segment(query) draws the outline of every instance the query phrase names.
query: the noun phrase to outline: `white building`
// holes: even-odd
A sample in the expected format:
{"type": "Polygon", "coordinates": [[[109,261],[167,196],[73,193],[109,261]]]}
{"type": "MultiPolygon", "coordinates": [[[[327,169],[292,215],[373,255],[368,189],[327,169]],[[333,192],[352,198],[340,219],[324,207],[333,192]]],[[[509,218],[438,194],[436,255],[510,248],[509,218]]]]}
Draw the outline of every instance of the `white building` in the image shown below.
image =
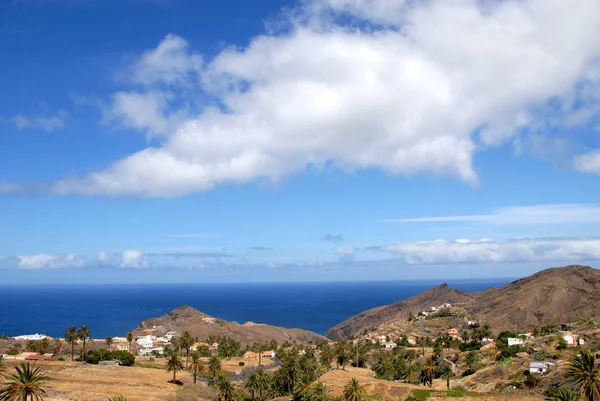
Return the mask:
{"type": "Polygon", "coordinates": [[[445,303],[440,306],[443,308],[450,308],[452,305],[449,303],[445,303]]]}
{"type": "Polygon", "coordinates": [[[518,338],[507,338],[508,346],[521,346],[524,344],[522,339],[518,338]]]}
{"type": "Polygon", "coordinates": [[[387,342],[382,345],[387,349],[394,348],[398,347],[396,346],[398,345],[394,342],[387,342]]]}
{"type": "Polygon", "coordinates": [[[31,340],[36,341],[42,340],[48,338],[46,335],[35,333],[37,334],[30,334],[13,337],[16,340],[27,340],[27,341],[31,340]]]}
{"type": "Polygon", "coordinates": [[[531,361],[529,364],[529,372],[532,373],[539,373],[541,374],[546,373],[547,369],[550,367],[550,363],[543,361],[531,361]]]}
{"type": "Polygon", "coordinates": [[[174,337],[178,336],[177,335],[177,333],[173,331],[169,331],[171,332],[167,332],[164,337],[169,341],[174,337]]]}
{"type": "Polygon", "coordinates": [[[570,333],[565,333],[562,338],[566,341],[569,346],[577,346],[584,345],[584,339],[578,336],[574,335],[570,333]]]}
{"type": "Polygon", "coordinates": [[[154,341],[152,336],[148,335],[141,337],[136,340],[137,344],[144,348],[150,348],[154,346],[154,341]]]}

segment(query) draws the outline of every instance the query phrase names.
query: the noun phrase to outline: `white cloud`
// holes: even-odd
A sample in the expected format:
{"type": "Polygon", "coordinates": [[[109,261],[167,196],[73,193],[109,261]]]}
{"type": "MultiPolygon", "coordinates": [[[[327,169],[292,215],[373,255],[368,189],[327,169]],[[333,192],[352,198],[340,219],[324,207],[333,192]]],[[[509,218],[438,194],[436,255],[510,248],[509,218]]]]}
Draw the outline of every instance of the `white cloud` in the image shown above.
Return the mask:
{"type": "Polygon", "coordinates": [[[143,252],[138,250],[126,250],[121,253],[121,261],[119,267],[124,268],[146,268],[150,266],[143,252]]]}
{"type": "Polygon", "coordinates": [[[476,263],[519,262],[549,261],[574,262],[600,259],[600,239],[596,238],[570,239],[542,239],[520,239],[498,242],[488,240],[472,241],[465,240],[449,241],[440,240],[409,243],[400,243],[377,248],[383,251],[401,255],[407,264],[476,263]]]}
{"type": "Polygon", "coordinates": [[[62,111],[55,115],[26,116],[22,114],[17,114],[7,120],[14,125],[20,130],[22,129],[35,128],[41,129],[47,132],[51,132],[65,126],[66,113],[62,111]]]}
{"type": "Polygon", "coordinates": [[[334,252],[338,255],[340,261],[350,261],[355,259],[355,255],[356,253],[359,249],[358,247],[350,246],[340,246],[342,247],[338,247],[334,248],[334,252]]]}
{"type": "MultiPolygon", "coordinates": [[[[596,0],[543,0],[480,2],[471,0],[412,2],[400,0],[313,0],[306,9],[302,19],[293,17],[285,34],[256,36],[246,48],[227,48],[206,64],[180,36],[168,35],[155,49],[145,53],[134,66],[130,81],[144,90],[120,91],[113,96],[112,117],[127,126],[165,135],[162,144],[144,149],[80,180],[67,179],[56,184],[55,193],[70,193],[172,197],[211,189],[216,185],[265,179],[275,181],[313,166],[331,166],[347,172],[374,167],[394,175],[428,173],[451,176],[475,184],[478,180],[472,161],[475,152],[514,139],[522,129],[545,127],[547,117],[545,106],[552,100],[571,98],[590,86],[594,59],[600,56],[600,3],[596,0]],[[353,18],[328,18],[340,12],[351,14],[353,18]],[[354,21],[359,23],[341,26],[338,21],[354,21]]],[[[575,106],[568,106],[565,113],[573,115],[575,106]]]]}
{"type": "Polygon", "coordinates": [[[576,169],[582,172],[589,173],[600,174],[600,150],[596,150],[582,155],[577,156],[574,161],[574,165],[576,169]]]}
{"type": "Polygon", "coordinates": [[[17,256],[18,261],[18,268],[26,270],[34,270],[48,268],[76,268],[84,266],[84,260],[76,254],[71,253],[66,255],[46,254],[23,255],[17,256]]]}
{"type": "Polygon", "coordinates": [[[518,225],[541,224],[568,224],[572,223],[585,224],[589,224],[600,223],[600,205],[586,204],[556,204],[552,205],[541,205],[509,207],[497,210],[490,214],[462,215],[391,219],[383,220],[384,222],[399,223],[419,223],[442,222],[462,222],[481,223],[497,225],[518,225]]]}

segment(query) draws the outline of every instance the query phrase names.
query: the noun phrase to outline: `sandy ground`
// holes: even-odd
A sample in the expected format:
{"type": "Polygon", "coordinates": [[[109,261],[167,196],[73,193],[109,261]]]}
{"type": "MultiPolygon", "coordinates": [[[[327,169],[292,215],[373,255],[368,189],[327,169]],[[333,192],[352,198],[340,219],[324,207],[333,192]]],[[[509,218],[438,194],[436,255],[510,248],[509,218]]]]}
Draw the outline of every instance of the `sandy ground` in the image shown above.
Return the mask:
{"type": "MultiPolygon", "coordinates": [[[[167,382],[173,377],[163,369],[153,368],[90,365],[74,362],[57,362],[43,361],[34,364],[54,379],[45,388],[47,392],[46,401],[106,401],[110,396],[121,395],[126,396],[129,401],[161,401],[177,391],[180,387],[167,382]]],[[[223,370],[238,373],[243,369],[238,363],[243,360],[246,366],[254,366],[258,365],[258,360],[245,360],[241,358],[233,358],[229,360],[222,360],[223,370]]],[[[164,366],[165,358],[157,358],[154,362],[150,362],[150,358],[136,358],[137,362],[159,366],[164,366]]],[[[193,383],[193,377],[187,372],[179,372],[176,377],[185,384],[193,383]]],[[[12,366],[17,365],[18,361],[6,361],[7,371],[12,370],[12,366]]],[[[264,358],[262,363],[266,366],[273,364],[271,360],[264,358]]]]}
{"type": "MultiPolygon", "coordinates": [[[[45,362],[35,364],[55,380],[48,383],[46,401],[106,401],[110,396],[121,395],[126,396],[129,401],[164,401],[180,388],[168,382],[173,376],[162,369],[156,368],[99,366],[68,362],[45,362]]],[[[372,370],[346,367],[346,370],[333,370],[322,376],[319,380],[325,383],[332,396],[341,396],[345,385],[355,376],[369,394],[380,400],[404,400],[413,389],[425,389],[425,387],[375,379],[372,370]]],[[[480,401],[541,401],[544,397],[515,394],[482,393],[476,398],[480,401]]],[[[239,372],[243,368],[239,366],[242,357],[223,361],[224,370],[239,372]]],[[[191,384],[194,378],[187,372],[180,372],[176,377],[185,384],[191,384]]],[[[433,390],[445,390],[445,380],[435,380],[433,390]]],[[[446,398],[442,392],[431,397],[441,401],[446,398]]],[[[256,365],[258,361],[244,360],[246,366],[256,365]]],[[[154,364],[159,365],[164,364],[165,359],[155,359],[154,364]]],[[[454,397],[444,401],[469,401],[454,397]]],[[[7,361],[8,370],[17,362],[7,361]]],[[[150,363],[149,359],[139,358],[141,363],[150,363]]],[[[272,362],[266,359],[263,364],[272,362]]]]}

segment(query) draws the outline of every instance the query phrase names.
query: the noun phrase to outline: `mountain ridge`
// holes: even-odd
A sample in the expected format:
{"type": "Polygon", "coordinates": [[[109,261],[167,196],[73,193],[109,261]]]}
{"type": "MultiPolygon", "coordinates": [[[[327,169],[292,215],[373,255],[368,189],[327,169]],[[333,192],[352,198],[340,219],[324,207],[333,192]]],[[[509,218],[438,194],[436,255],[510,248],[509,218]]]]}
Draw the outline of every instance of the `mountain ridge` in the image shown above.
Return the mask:
{"type": "Polygon", "coordinates": [[[142,321],[132,333],[140,335],[146,330],[151,330],[157,327],[161,327],[163,332],[174,331],[181,335],[184,330],[189,331],[195,338],[204,339],[210,336],[228,336],[242,343],[249,344],[255,342],[267,342],[274,340],[281,343],[287,341],[308,344],[324,337],[308,330],[296,328],[288,328],[253,322],[238,323],[216,318],[187,305],[182,305],[159,317],[150,318],[142,321]]]}
{"type": "Polygon", "coordinates": [[[469,318],[488,324],[496,331],[508,330],[527,331],[544,324],[558,324],[600,316],[600,271],[589,266],[570,265],[563,267],[555,267],[546,269],[514,281],[499,288],[490,287],[480,292],[467,293],[457,289],[452,289],[445,283],[439,285],[405,300],[364,311],[341,322],[326,331],[325,336],[332,339],[352,338],[368,330],[383,324],[407,319],[411,315],[444,303],[459,304],[469,318]]]}

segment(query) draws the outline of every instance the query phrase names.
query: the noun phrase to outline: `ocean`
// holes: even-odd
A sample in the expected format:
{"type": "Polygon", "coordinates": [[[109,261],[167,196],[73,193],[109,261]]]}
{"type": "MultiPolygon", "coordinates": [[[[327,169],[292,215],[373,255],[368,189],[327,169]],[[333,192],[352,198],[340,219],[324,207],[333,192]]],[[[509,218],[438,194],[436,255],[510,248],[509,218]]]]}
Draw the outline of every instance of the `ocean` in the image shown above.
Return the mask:
{"type": "MultiPolygon", "coordinates": [[[[322,334],[329,328],[349,317],[367,309],[405,299],[438,285],[442,281],[388,281],[381,282],[294,283],[202,284],[89,285],[48,286],[0,286],[0,335],[16,336],[24,334],[41,333],[55,337],[62,337],[68,326],[86,324],[91,329],[93,338],[123,335],[137,327],[140,322],[148,318],[162,316],[178,306],[189,305],[212,316],[229,321],[263,323],[291,328],[302,328],[322,334]]],[[[451,287],[468,291],[480,291],[490,286],[502,286],[513,279],[447,281],[451,287]]]]}

